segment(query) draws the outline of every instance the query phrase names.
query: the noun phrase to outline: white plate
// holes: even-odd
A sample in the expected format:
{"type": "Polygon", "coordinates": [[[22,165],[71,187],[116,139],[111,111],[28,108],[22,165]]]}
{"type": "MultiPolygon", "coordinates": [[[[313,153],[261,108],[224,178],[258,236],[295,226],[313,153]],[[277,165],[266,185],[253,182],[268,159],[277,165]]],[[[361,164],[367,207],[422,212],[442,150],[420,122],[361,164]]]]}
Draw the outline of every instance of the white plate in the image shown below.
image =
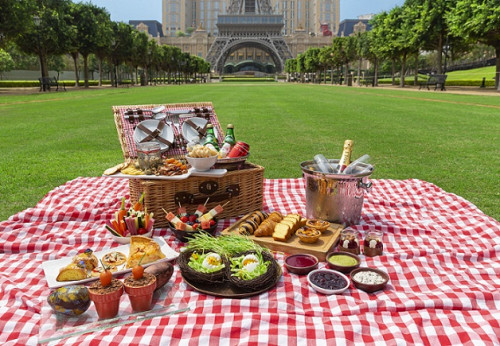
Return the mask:
{"type": "MultiPolygon", "coordinates": [[[[73,256],[56,260],[48,261],[42,263],[42,266],[49,288],[58,288],[66,285],[79,284],[94,281],[99,279],[99,277],[93,277],[77,281],[66,281],[60,282],[56,280],[60,269],[70,264],[72,261],[73,256]]],[[[143,265],[144,268],[156,263],[173,260],[180,254],[175,251],[167,244],[163,238],[153,238],[160,246],[162,252],[166,257],[157,261],[143,265]]],[[[94,252],[95,256],[100,259],[106,254],[112,251],[118,251],[124,253],[128,258],[130,245],[123,245],[121,246],[115,247],[104,250],[94,252]]],[[[112,273],[114,276],[126,273],[131,272],[132,268],[125,268],[126,263],[120,266],[119,266],[117,272],[112,273]]]]}
{"type": "MultiPolygon", "coordinates": [[[[167,124],[165,124],[160,135],[164,139],[174,144],[174,133],[171,127],[167,124]]],[[[139,142],[149,135],[143,131],[137,126],[134,131],[133,136],[134,142],[135,140],[136,146],[139,142]]],[[[153,132],[158,126],[160,120],[153,119],[151,120],[146,120],[139,123],[146,127],[149,130],[153,132]]],[[[162,151],[168,150],[169,146],[155,139],[150,142],[158,142],[162,151]]]]}
{"type": "MultiPolygon", "coordinates": [[[[198,134],[198,132],[187,123],[184,121],[182,125],[182,134],[184,138],[185,138],[187,142],[191,142],[196,140],[199,139],[198,134]]],[[[202,128],[209,122],[206,119],[197,117],[191,117],[190,120],[196,125],[201,128],[202,128]]],[[[216,129],[214,126],[214,133],[216,137],[217,138],[218,138],[216,129]]],[[[203,143],[203,138],[200,139],[200,142],[203,143]]]]}
{"type": "Polygon", "coordinates": [[[227,169],[210,169],[206,171],[197,171],[195,168],[192,173],[192,176],[209,177],[222,177],[226,175],[227,173],[227,169]]]}
{"type": "Polygon", "coordinates": [[[151,175],[130,175],[121,173],[117,173],[112,175],[104,175],[102,176],[114,178],[129,179],[138,179],[159,180],[183,180],[187,178],[191,175],[194,170],[194,168],[189,168],[187,173],[182,175],[167,176],[159,175],[161,176],[151,175]]]}

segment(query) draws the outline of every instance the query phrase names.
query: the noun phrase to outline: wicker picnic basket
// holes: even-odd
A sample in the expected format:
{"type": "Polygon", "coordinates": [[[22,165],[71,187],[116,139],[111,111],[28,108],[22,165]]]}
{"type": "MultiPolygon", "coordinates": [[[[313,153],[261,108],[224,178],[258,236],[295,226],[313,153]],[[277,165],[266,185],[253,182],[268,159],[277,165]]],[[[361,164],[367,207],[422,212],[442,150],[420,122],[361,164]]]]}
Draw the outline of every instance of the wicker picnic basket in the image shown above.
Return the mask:
{"type": "MultiPolygon", "coordinates": [[[[195,210],[199,204],[203,204],[208,200],[206,205],[209,210],[219,204],[224,204],[229,201],[224,207],[224,212],[217,217],[220,218],[235,217],[246,214],[252,211],[262,209],[263,193],[264,167],[247,162],[236,170],[230,171],[223,177],[202,177],[192,176],[183,180],[162,180],[130,179],[129,183],[131,203],[135,203],[144,192],[144,203],[147,210],[155,214],[155,227],[165,227],[169,225],[163,210],[175,213],[180,204],[190,210],[195,210]]],[[[124,114],[127,109],[152,109],[161,105],[135,105],[133,106],[114,106],[113,110],[115,122],[123,154],[125,159],[136,157],[135,144],[132,137],[133,125],[124,119],[124,114]]],[[[221,128],[211,102],[203,103],[165,104],[166,109],[180,109],[205,108],[209,110],[210,122],[218,129],[219,141],[223,140],[221,128]]],[[[179,146],[167,151],[166,156],[181,159],[185,158],[186,150],[179,146]]]]}

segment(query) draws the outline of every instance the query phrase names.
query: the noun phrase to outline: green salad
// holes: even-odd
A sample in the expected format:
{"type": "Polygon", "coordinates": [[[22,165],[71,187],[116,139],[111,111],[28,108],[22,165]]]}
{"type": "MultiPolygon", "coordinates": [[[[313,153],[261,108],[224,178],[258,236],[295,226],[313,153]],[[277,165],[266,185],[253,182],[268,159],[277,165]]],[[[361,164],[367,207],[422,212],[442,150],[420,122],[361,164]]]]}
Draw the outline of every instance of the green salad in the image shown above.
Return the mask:
{"type": "Polygon", "coordinates": [[[214,252],[210,252],[206,253],[202,252],[201,253],[193,252],[187,265],[194,270],[203,273],[211,273],[216,272],[224,268],[225,266],[222,260],[220,255],[214,252]]]}
{"type": "Polygon", "coordinates": [[[256,278],[266,273],[270,264],[270,261],[264,261],[261,253],[257,251],[256,253],[244,255],[238,257],[230,258],[231,264],[231,268],[232,276],[238,277],[243,280],[251,280],[256,278]]]}

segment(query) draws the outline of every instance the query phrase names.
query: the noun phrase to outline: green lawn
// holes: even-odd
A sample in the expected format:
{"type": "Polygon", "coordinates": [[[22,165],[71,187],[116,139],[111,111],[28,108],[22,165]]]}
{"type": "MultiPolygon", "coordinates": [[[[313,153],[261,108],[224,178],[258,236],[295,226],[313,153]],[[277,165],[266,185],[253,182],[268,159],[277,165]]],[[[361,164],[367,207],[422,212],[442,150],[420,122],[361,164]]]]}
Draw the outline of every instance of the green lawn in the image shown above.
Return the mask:
{"type": "Polygon", "coordinates": [[[500,218],[500,203],[498,183],[500,162],[499,142],[500,124],[500,97],[456,95],[442,92],[421,92],[372,88],[351,88],[326,85],[306,85],[275,83],[216,83],[202,85],[146,87],[86,90],[15,96],[0,96],[1,125],[0,140],[0,221],[15,213],[33,206],[51,189],[79,176],[100,176],[105,169],[122,161],[122,155],[111,111],[111,105],[130,105],[212,101],[223,127],[229,122],[234,124],[237,139],[247,141],[251,147],[251,161],[266,166],[265,177],[301,177],[300,162],[311,159],[317,153],[322,153],[331,158],[339,158],[345,138],[353,139],[355,143],[353,154],[354,159],[366,153],[371,155],[376,166],[373,178],[384,179],[405,179],[414,178],[428,181],[471,201],[486,213],[496,219],[500,218]]]}
{"type": "Polygon", "coordinates": [[[494,66],[487,66],[489,67],[476,68],[476,69],[456,71],[448,72],[447,81],[464,80],[482,80],[484,76],[488,80],[494,79],[495,75],[496,67],[494,66]]]}

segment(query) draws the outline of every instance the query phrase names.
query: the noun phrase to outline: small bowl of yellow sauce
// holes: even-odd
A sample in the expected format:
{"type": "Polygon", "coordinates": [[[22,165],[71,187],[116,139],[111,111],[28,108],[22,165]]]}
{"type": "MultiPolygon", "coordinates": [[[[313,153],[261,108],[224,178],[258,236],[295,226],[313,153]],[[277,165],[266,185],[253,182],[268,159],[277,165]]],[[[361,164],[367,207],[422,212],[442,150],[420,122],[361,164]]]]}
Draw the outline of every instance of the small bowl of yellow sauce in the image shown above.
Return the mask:
{"type": "Polygon", "coordinates": [[[326,259],[329,268],[339,271],[343,273],[349,273],[360,266],[361,261],[360,257],[354,254],[346,252],[332,252],[327,255],[326,259]]]}

